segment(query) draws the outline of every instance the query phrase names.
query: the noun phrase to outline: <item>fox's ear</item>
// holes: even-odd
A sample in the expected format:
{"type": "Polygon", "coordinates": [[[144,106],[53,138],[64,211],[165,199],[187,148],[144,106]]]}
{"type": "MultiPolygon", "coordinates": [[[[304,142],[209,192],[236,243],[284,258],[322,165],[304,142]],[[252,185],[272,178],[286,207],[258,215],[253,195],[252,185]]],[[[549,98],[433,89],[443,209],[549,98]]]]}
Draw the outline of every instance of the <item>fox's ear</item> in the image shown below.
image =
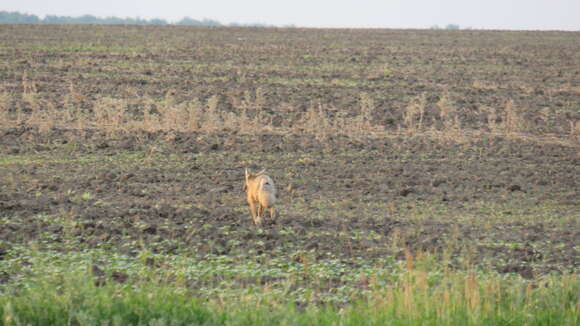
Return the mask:
{"type": "Polygon", "coordinates": [[[249,172],[247,168],[245,168],[245,178],[246,184],[249,179],[249,172]]]}
{"type": "Polygon", "coordinates": [[[264,169],[262,170],[255,175],[258,176],[264,174],[266,171],[266,169],[264,169]]]}

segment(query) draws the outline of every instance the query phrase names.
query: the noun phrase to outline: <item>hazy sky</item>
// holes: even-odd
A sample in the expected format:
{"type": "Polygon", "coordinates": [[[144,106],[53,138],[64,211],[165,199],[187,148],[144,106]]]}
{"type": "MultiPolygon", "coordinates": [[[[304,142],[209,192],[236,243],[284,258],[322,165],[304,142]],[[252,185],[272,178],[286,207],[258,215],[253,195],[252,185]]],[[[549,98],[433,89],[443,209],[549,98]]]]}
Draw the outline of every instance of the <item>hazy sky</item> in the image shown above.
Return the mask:
{"type": "Polygon", "coordinates": [[[153,18],[163,18],[173,22],[185,16],[197,19],[209,18],[225,23],[262,23],[276,25],[294,25],[302,27],[376,27],[399,28],[426,28],[437,25],[457,24],[463,28],[508,29],[533,29],[580,30],[580,0],[382,0],[231,0],[164,0],[160,1],[148,0],[0,0],[0,10],[15,11],[43,16],[48,14],[74,16],[84,15],[153,18]]]}

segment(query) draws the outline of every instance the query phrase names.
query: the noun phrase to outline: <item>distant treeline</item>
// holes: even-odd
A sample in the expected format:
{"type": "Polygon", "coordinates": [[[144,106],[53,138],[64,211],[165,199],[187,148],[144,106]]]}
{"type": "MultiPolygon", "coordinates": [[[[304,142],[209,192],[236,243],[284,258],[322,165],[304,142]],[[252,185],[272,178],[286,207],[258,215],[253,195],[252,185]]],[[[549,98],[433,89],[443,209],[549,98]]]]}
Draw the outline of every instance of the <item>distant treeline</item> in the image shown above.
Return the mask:
{"type": "MultiPolygon", "coordinates": [[[[151,19],[133,18],[103,17],[98,17],[91,15],[86,15],[75,17],[66,16],[48,15],[43,18],[33,15],[16,12],[0,11],[0,23],[11,24],[116,24],[139,25],[192,25],[215,26],[226,26],[217,20],[208,19],[198,20],[186,17],[176,22],[170,22],[164,19],[156,18],[151,19]]],[[[254,24],[243,24],[233,23],[228,26],[271,26],[269,25],[256,23],[254,24]]]]}

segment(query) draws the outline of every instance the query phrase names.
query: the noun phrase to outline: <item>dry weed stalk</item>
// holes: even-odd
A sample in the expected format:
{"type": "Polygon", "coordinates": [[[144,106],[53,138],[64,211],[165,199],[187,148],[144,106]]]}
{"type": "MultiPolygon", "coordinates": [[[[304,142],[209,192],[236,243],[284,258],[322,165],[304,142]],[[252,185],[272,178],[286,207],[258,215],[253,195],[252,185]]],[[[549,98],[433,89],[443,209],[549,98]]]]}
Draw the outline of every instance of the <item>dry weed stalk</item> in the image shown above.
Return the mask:
{"type": "Polygon", "coordinates": [[[478,80],[476,80],[472,83],[472,87],[475,89],[486,90],[496,90],[500,87],[494,82],[486,82],[478,80]]]}
{"type": "Polygon", "coordinates": [[[54,104],[40,98],[35,82],[28,79],[27,73],[24,73],[22,79],[22,85],[23,89],[22,96],[22,101],[26,104],[25,108],[19,107],[16,110],[16,124],[24,123],[31,126],[37,127],[39,131],[44,133],[54,128],[58,121],[58,117],[54,104]]]}
{"type": "Polygon", "coordinates": [[[194,111],[200,108],[191,107],[186,103],[176,104],[173,99],[168,99],[160,108],[160,122],[162,130],[171,131],[191,131],[197,119],[196,115],[194,111]]]}
{"type": "Polygon", "coordinates": [[[267,103],[266,102],[265,92],[263,88],[259,87],[258,87],[255,92],[255,106],[259,109],[261,109],[265,107],[267,103]]]}
{"type": "Polygon", "coordinates": [[[473,310],[479,310],[481,301],[480,286],[477,277],[475,273],[470,273],[465,280],[464,289],[464,295],[468,302],[469,307],[473,310]]]}
{"type": "Polygon", "coordinates": [[[161,124],[160,121],[159,116],[153,113],[156,107],[155,101],[150,98],[146,98],[142,104],[143,110],[143,116],[141,121],[135,123],[134,128],[150,132],[158,131],[161,124]]]}
{"type": "Polygon", "coordinates": [[[45,133],[51,130],[59,124],[57,111],[54,105],[49,102],[45,102],[47,103],[43,103],[43,109],[35,108],[29,116],[28,119],[27,124],[34,126],[36,126],[41,133],[45,133]]]}
{"type": "MultiPolygon", "coordinates": [[[[277,126],[273,126],[273,115],[264,109],[265,101],[264,90],[257,88],[254,96],[248,92],[243,102],[252,104],[248,108],[227,112],[219,109],[220,99],[216,94],[204,103],[195,98],[178,104],[172,91],[161,101],[148,97],[136,97],[131,99],[98,98],[91,107],[84,97],[76,92],[72,82],[62,101],[56,103],[44,98],[37,91],[36,85],[25,75],[22,80],[24,92],[16,99],[7,91],[0,90],[0,127],[10,127],[17,125],[29,125],[44,133],[55,128],[85,130],[101,130],[111,137],[120,132],[135,131],[155,132],[160,130],[167,131],[216,133],[229,132],[253,134],[266,132],[308,134],[320,141],[326,141],[332,136],[345,136],[352,139],[361,140],[384,134],[385,128],[374,123],[375,103],[368,93],[361,93],[359,99],[360,110],[353,116],[351,111],[321,104],[313,105],[297,120],[291,114],[289,119],[281,119],[277,126]]],[[[471,139],[488,131],[493,134],[516,135],[523,133],[528,129],[523,109],[516,106],[512,100],[506,101],[503,107],[481,107],[480,111],[485,115],[487,126],[479,130],[463,128],[460,122],[461,115],[446,91],[435,104],[439,110],[439,116],[430,127],[425,121],[426,93],[412,99],[403,112],[403,119],[399,126],[406,134],[419,133],[445,141],[458,141],[471,139]]],[[[580,121],[570,120],[558,130],[565,129],[567,141],[574,141],[580,136],[580,121]]],[[[561,121],[550,108],[546,107],[536,114],[540,122],[550,125],[561,121]]],[[[296,108],[282,103],[279,111],[295,113],[296,108]]]]}
{"type": "Polygon", "coordinates": [[[202,127],[203,130],[210,132],[214,132],[223,129],[223,120],[220,113],[217,108],[219,103],[219,97],[216,95],[214,95],[207,100],[207,108],[204,113],[204,117],[202,127]]]}
{"type": "Polygon", "coordinates": [[[574,121],[570,120],[569,122],[570,126],[570,136],[571,138],[575,138],[580,137],[580,121],[574,121]]]}
{"type": "Polygon", "coordinates": [[[233,101],[233,105],[239,109],[244,110],[260,110],[265,107],[267,102],[264,89],[258,86],[254,91],[248,90],[244,91],[242,99],[234,98],[233,101]]]}
{"type": "Polygon", "coordinates": [[[375,107],[374,102],[371,96],[367,92],[361,93],[359,102],[360,104],[360,115],[355,119],[353,129],[355,137],[363,137],[371,131],[372,127],[372,114],[375,107]]]}
{"type": "MultiPolygon", "coordinates": [[[[527,130],[527,124],[520,109],[515,106],[512,100],[507,100],[502,110],[498,110],[495,108],[484,106],[481,110],[487,113],[487,124],[488,128],[491,133],[512,135],[524,132],[527,130]]],[[[549,119],[549,112],[545,110],[541,114],[541,118],[545,120],[549,119]]]]}
{"type": "Polygon", "coordinates": [[[183,122],[182,117],[182,113],[179,107],[172,105],[173,103],[169,105],[165,105],[160,108],[160,117],[161,115],[160,122],[161,126],[160,126],[162,130],[181,130],[180,126],[183,122]]]}
{"type": "Polygon", "coordinates": [[[351,127],[350,121],[347,116],[347,112],[343,110],[337,110],[336,114],[331,124],[331,128],[338,133],[346,135],[354,136],[355,133],[351,127]]]}
{"type": "Polygon", "coordinates": [[[461,124],[459,119],[459,115],[456,108],[451,99],[449,93],[446,92],[439,100],[436,104],[440,111],[439,116],[444,128],[444,132],[449,135],[453,137],[459,136],[462,134],[461,129],[461,124]]]}
{"type": "Polygon", "coordinates": [[[145,99],[143,105],[143,118],[132,128],[135,128],[151,132],[160,130],[169,131],[176,131],[189,132],[199,130],[202,124],[204,113],[201,104],[197,98],[190,101],[177,104],[171,94],[165,97],[164,102],[160,104],[152,99],[145,99]]]}
{"type": "Polygon", "coordinates": [[[504,108],[503,125],[503,129],[506,134],[511,134],[520,133],[524,132],[527,128],[526,127],[526,122],[520,109],[514,105],[514,103],[511,99],[506,102],[504,108]]]}
{"type": "Polygon", "coordinates": [[[36,92],[26,92],[22,94],[22,98],[23,102],[27,104],[28,108],[33,112],[39,110],[41,107],[41,102],[36,92]]]}
{"type": "Polygon", "coordinates": [[[232,125],[234,121],[234,118],[240,120],[237,124],[245,130],[244,132],[255,132],[256,128],[260,129],[264,127],[271,128],[272,118],[265,110],[267,103],[265,90],[261,87],[257,87],[255,91],[247,90],[245,91],[241,100],[234,97],[233,103],[234,107],[238,108],[241,113],[239,116],[230,114],[228,116],[228,125],[232,125]],[[253,122],[250,118],[249,112],[253,112],[253,122]]]}
{"type": "Polygon", "coordinates": [[[239,114],[233,113],[233,112],[229,115],[228,119],[230,120],[229,125],[237,125],[237,130],[242,133],[249,134],[255,133],[259,126],[256,123],[256,119],[251,119],[248,115],[246,109],[239,114]]]}
{"type": "Polygon", "coordinates": [[[542,120],[544,124],[548,124],[551,119],[552,111],[549,107],[544,107],[540,112],[539,118],[542,120]]]}
{"type": "Polygon", "coordinates": [[[72,80],[69,85],[68,93],[65,95],[60,109],[54,110],[55,118],[62,128],[66,128],[72,126],[78,130],[90,128],[89,123],[90,118],[88,112],[83,112],[82,105],[88,102],[86,98],[76,91],[72,80]]]}
{"type": "Polygon", "coordinates": [[[37,92],[36,83],[28,78],[28,73],[26,72],[24,72],[22,76],[22,80],[21,85],[22,83],[23,94],[29,94],[31,93],[36,94],[37,92]]]}
{"type": "Polygon", "coordinates": [[[327,139],[329,135],[329,131],[332,129],[332,125],[323,108],[320,103],[317,108],[311,106],[303,117],[300,123],[301,127],[305,132],[313,135],[319,140],[323,140],[327,139]]]}
{"type": "Polygon", "coordinates": [[[196,97],[194,99],[182,105],[181,109],[182,111],[182,117],[183,121],[182,122],[183,126],[182,127],[184,131],[192,131],[199,130],[203,116],[203,112],[201,103],[196,97]]]}
{"type": "Polygon", "coordinates": [[[444,124],[446,124],[451,121],[452,114],[456,111],[454,106],[451,103],[451,101],[448,93],[445,93],[439,100],[436,104],[440,111],[439,115],[441,120],[444,124]]]}
{"type": "Polygon", "coordinates": [[[224,114],[223,115],[223,125],[224,129],[229,130],[241,130],[244,126],[245,122],[242,122],[243,118],[242,117],[237,115],[233,112],[229,112],[224,114]]]}
{"type": "Polygon", "coordinates": [[[66,99],[68,102],[73,103],[79,105],[85,102],[87,100],[86,99],[82,94],[77,91],[72,80],[69,83],[68,94],[66,95],[66,99]]]}
{"type": "Polygon", "coordinates": [[[424,114],[427,101],[425,93],[412,100],[406,108],[403,113],[403,119],[404,125],[408,133],[413,134],[421,130],[422,131],[424,114]]]}
{"type": "Polygon", "coordinates": [[[487,113],[487,125],[490,132],[494,134],[499,132],[498,116],[497,111],[496,109],[492,107],[484,106],[481,110],[487,113]]]}
{"type": "Polygon", "coordinates": [[[4,91],[0,93],[0,125],[4,125],[7,126],[11,125],[10,121],[12,120],[9,108],[10,108],[11,101],[11,97],[9,93],[4,91]]]}
{"type": "Polygon", "coordinates": [[[128,118],[127,115],[127,106],[124,100],[105,97],[100,99],[93,107],[94,117],[95,118],[94,122],[97,129],[105,131],[108,134],[113,134],[117,132],[126,130],[128,118]]]}

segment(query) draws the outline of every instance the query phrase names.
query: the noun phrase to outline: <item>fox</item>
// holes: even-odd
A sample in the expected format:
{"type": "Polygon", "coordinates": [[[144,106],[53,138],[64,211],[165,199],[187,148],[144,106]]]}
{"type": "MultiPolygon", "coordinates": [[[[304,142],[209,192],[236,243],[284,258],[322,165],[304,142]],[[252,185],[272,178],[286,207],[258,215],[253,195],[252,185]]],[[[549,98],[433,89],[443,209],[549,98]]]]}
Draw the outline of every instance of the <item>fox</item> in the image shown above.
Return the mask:
{"type": "Polygon", "coordinates": [[[245,179],[244,190],[246,193],[246,197],[255,226],[262,226],[262,216],[265,211],[269,209],[270,218],[275,218],[275,210],[274,206],[277,200],[276,195],[277,194],[276,187],[271,177],[265,174],[265,169],[257,173],[252,173],[246,167],[245,172],[245,179]]]}

